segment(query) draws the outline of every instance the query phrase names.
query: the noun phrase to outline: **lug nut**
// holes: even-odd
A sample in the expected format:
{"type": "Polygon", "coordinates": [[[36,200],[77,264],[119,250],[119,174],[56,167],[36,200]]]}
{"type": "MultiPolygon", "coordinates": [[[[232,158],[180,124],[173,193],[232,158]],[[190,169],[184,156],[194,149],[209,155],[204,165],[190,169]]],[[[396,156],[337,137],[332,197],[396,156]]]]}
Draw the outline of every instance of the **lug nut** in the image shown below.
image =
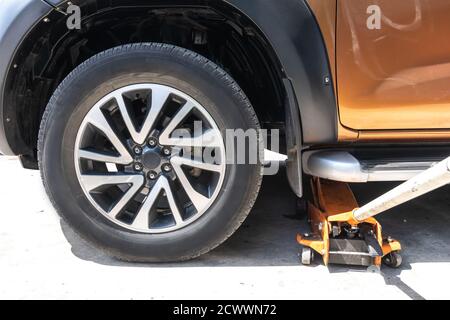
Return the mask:
{"type": "Polygon", "coordinates": [[[143,169],[143,165],[140,163],[135,163],[134,165],[134,169],[137,171],[142,171],[143,169]]]}
{"type": "Polygon", "coordinates": [[[154,138],[150,138],[148,141],[148,145],[151,147],[156,147],[158,143],[156,139],[154,138]]]}
{"type": "Polygon", "coordinates": [[[133,148],[135,154],[137,155],[141,155],[142,153],[142,148],[138,146],[136,146],[135,148],[134,146],[134,150],[133,148]]]}
{"type": "Polygon", "coordinates": [[[155,180],[157,177],[157,173],[153,171],[150,171],[148,174],[148,178],[152,180],[155,180]]]}
{"type": "Polygon", "coordinates": [[[165,156],[167,156],[171,155],[171,149],[166,147],[162,149],[162,151],[165,156]]]}
{"type": "Polygon", "coordinates": [[[162,170],[166,172],[170,172],[172,170],[172,166],[169,164],[165,164],[162,166],[162,170]]]}

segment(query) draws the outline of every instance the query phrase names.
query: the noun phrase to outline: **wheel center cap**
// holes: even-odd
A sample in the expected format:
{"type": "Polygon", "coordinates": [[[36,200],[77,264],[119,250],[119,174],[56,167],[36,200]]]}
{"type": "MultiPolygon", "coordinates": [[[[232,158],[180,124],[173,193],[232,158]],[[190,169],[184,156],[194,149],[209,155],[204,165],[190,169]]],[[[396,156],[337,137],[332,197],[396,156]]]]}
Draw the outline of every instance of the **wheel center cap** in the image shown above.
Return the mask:
{"type": "Polygon", "coordinates": [[[149,151],[144,152],[142,156],[142,162],[144,166],[147,170],[152,170],[158,168],[161,164],[162,160],[160,155],[157,152],[149,150],[149,151]]]}

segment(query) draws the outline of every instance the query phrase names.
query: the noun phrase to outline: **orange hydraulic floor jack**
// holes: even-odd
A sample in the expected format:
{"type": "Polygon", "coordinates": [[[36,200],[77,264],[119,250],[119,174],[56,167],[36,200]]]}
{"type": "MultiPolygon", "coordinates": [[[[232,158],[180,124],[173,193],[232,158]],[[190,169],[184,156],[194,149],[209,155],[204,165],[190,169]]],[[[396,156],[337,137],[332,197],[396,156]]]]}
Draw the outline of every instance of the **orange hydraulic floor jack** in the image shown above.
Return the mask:
{"type": "Polygon", "coordinates": [[[298,242],[304,246],[301,256],[302,263],[308,265],[312,262],[315,252],[322,255],[324,264],[328,265],[329,263],[340,264],[370,266],[381,266],[382,258],[392,266],[400,266],[402,257],[398,254],[401,249],[400,243],[387,237],[383,238],[381,225],[372,217],[363,221],[353,221],[350,214],[340,215],[344,213],[351,213],[358,205],[349,185],[345,183],[314,178],[310,181],[312,185],[313,201],[308,204],[308,218],[311,224],[312,234],[297,235],[298,242]]]}
{"type": "Polygon", "coordinates": [[[390,267],[400,267],[402,260],[400,253],[401,247],[399,242],[384,235],[380,223],[372,217],[378,214],[450,183],[450,158],[447,159],[430,168],[362,207],[358,208],[356,200],[350,188],[346,183],[324,180],[314,177],[311,182],[312,186],[313,200],[308,205],[308,214],[312,230],[311,234],[297,235],[297,241],[304,246],[301,256],[302,263],[307,265],[311,263],[315,252],[322,256],[325,266],[330,263],[337,264],[355,265],[380,267],[383,262],[390,267]]]}

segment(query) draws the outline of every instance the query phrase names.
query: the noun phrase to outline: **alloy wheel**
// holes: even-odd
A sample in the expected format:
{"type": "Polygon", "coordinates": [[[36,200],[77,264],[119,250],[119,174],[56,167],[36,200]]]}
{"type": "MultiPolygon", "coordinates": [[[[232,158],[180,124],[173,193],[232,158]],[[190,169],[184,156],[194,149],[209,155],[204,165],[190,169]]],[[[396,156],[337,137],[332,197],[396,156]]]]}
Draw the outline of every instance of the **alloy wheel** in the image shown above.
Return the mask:
{"type": "Polygon", "coordinates": [[[93,106],[85,117],[78,131],[74,153],[77,178],[88,200],[101,214],[114,223],[132,231],[144,233],[160,233],[173,231],[185,227],[200,218],[211,206],[218,196],[226,173],[225,148],[221,133],[213,118],[203,106],[190,96],[174,88],[158,84],[137,84],[121,88],[110,93],[93,106]]]}

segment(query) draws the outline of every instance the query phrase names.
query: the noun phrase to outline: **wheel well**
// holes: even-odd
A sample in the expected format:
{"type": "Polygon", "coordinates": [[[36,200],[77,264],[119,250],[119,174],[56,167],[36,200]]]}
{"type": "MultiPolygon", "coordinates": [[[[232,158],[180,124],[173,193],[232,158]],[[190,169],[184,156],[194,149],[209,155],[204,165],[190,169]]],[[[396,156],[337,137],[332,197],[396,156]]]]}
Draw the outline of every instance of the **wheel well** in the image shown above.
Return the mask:
{"type": "Polygon", "coordinates": [[[37,25],[28,35],[17,52],[14,62],[14,67],[8,76],[5,94],[5,115],[9,116],[6,123],[9,142],[14,152],[25,156],[29,162],[35,161],[38,132],[41,118],[46,105],[57,86],[71,71],[84,61],[94,55],[109,48],[124,44],[138,42],[159,42],[177,45],[202,54],[222,67],[237,81],[252,103],[263,127],[284,129],[285,115],[285,91],[282,80],[285,76],[273,49],[260,31],[250,20],[233,8],[218,1],[207,4],[194,1],[188,5],[184,1],[182,6],[170,1],[164,1],[164,6],[150,5],[133,5],[134,1],[127,1],[127,6],[112,6],[105,1],[91,0],[81,3],[82,15],[82,30],[67,31],[65,15],[55,11],[37,25]]]}

